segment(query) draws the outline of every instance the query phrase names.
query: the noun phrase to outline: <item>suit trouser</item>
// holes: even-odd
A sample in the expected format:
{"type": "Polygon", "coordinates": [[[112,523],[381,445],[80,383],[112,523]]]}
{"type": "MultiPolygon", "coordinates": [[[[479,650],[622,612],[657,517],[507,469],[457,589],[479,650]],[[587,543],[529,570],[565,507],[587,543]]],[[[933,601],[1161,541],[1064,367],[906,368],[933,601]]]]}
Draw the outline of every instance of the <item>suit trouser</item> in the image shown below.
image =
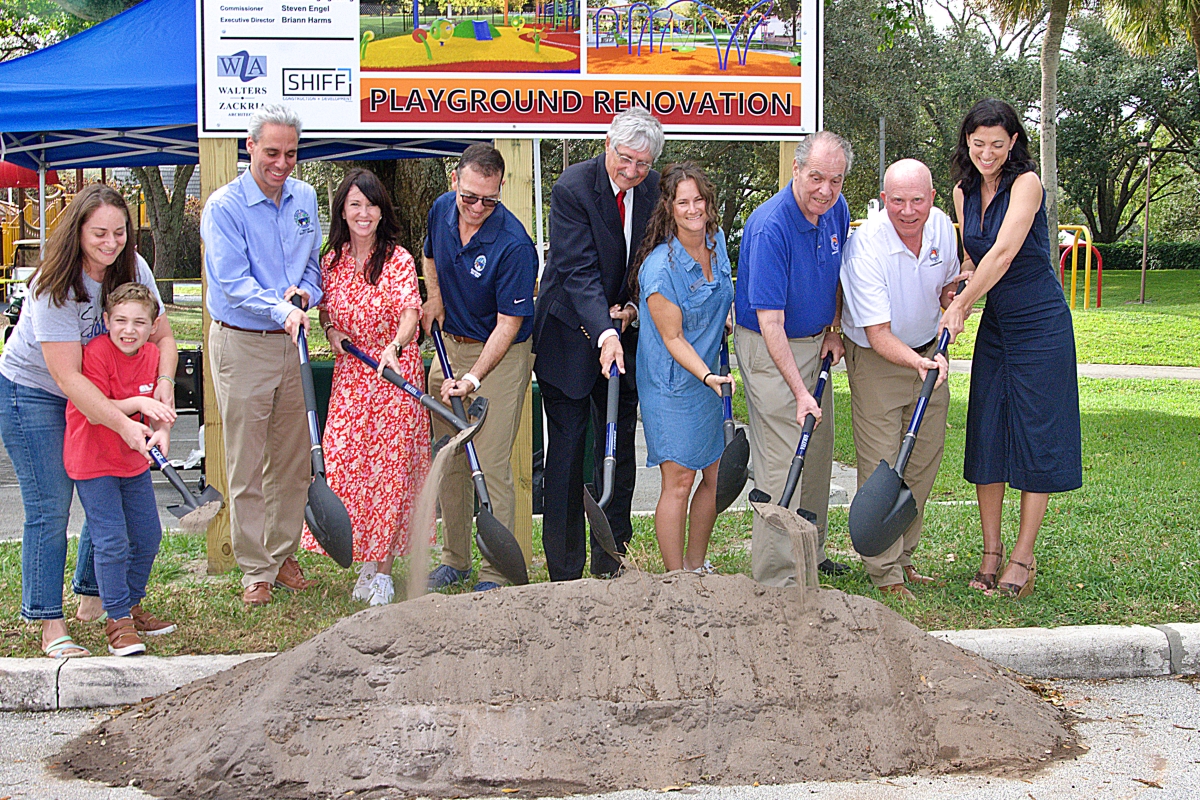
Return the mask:
{"type": "MultiPolygon", "coordinates": [[[[472,441],[485,479],[494,517],[511,532],[515,526],[515,490],[511,464],[512,452],[531,375],[532,340],[512,344],[501,360],[483,380],[478,393],[489,401],[486,423],[472,441]]],[[[471,567],[472,522],[474,515],[475,490],[465,449],[453,457],[443,477],[439,493],[443,524],[443,548],[441,562],[461,571],[469,571],[471,567]]],[[[483,349],[483,343],[461,343],[450,337],[444,337],[447,355],[456,378],[470,371],[483,349]]],[[[485,559],[481,558],[477,581],[507,584],[508,580],[485,559]]],[[[439,399],[444,377],[439,360],[431,365],[428,383],[430,395],[439,399]]],[[[435,415],[433,420],[436,437],[457,432],[435,415]]],[[[463,399],[469,407],[471,396],[463,399]]]]}
{"type": "MultiPolygon", "coordinates": [[[[852,426],[857,458],[857,484],[860,489],[882,460],[894,466],[902,440],[920,395],[923,381],[915,370],[894,364],[881,356],[872,349],[858,346],[846,338],[846,362],[851,391],[852,426]]],[[[904,583],[903,568],[912,564],[912,555],[918,544],[923,525],[923,512],[942,459],[950,394],[948,384],[944,383],[934,391],[926,408],[917,439],[904,473],[904,479],[916,500],[918,515],[900,538],[882,554],[872,557],[860,556],[874,586],[904,583]]],[[[937,345],[931,345],[923,356],[932,357],[937,345]]]]}
{"type": "Polygon", "coordinates": [[[260,334],[229,329],[214,323],[209,332],[209,355],[218,407],[221,416],[230,499],[232,549],[246,587],[258,582],[273,583],[284,560],[298,550],[311,475],[308,427],[297,348],[287,334],[260,334]]]}
{"type": "MultiPolygon", "coordinates": [[[[583,501],[583,468],[588,420],[590,415],[594,431],[594,485],[603,492],[602,467],[604,452],[608,380],[600,376],[597,362],[597,379],[589,395],[578,399],[570,398],[555,386],[539,382],[547,422],[544,485],[543,544],[551,581],[571,580],[581,578],[587,561],[588,540],[585,527],[583,501]]],[[[630,517],[636,474],[635,441],[638,399],[635,387],[628,374],[621,377],[621,390],[618,406],[616,457],[613,496],[604,512],[611,528],[618,552],[625,553],[633,532],[630,517]]],[[[608,575],[616,572],[620,565],[601,548],[595,537],[590,536],[591,574],[608,575]]],[[[631,349],[626,349],[626,364],[630,363],[631,349]]]]}
{"type": "MultiPolygon", "coordinates": [[[[769,494],[774,502],[779,502],[803,427],[796,422],[796,399],[769,353],[764,339],[760,334],[739,325],[735,327],[736,355],[746,395],[749,420],[749,437],[755,486],[769,494]]],[[[798,491],[789,504],[789,509],[800,507],[815,512],[818,537],[817,563],[826,559],[825,546],[833,452],[834,393],[831,385],[827,385],[822,398],[822,422],[816,427],[810,440],[798,491]]],[[[795,586],[795,564],[789,537],[766,523],[755,514],[752,533],[752,575],[757,582],[773,586],[795,586]]],[[[801,377],[810,392],[814,390],[820,370],[820,351],[824,336],[820,334],[813,337],[789,339],[789,344],[801,377]]]]}

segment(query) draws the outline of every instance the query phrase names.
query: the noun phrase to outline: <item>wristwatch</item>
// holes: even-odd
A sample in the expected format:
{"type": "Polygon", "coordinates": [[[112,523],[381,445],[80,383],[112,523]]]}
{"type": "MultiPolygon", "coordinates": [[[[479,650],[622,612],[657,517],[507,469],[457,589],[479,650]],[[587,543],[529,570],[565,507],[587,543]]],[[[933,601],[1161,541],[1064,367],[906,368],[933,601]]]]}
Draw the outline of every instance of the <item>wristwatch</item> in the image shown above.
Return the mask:
{"type": "Polygon", "coordinates": [[[825,334],[832,333],[840,335],[842,334],[842,329],[840,325],[827,325],[823,330],[825,334]]]}

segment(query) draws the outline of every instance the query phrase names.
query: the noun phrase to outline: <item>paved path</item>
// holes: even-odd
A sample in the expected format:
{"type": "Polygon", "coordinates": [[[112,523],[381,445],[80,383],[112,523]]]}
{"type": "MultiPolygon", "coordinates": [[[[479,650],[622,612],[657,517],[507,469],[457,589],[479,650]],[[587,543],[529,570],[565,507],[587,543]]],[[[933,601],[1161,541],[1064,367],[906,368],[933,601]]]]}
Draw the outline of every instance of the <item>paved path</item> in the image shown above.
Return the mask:
{"type": "MultiPolygon", "coordinates": [[[[989,800],[1062,799],[1111,800],[1143,796],[1157,800],[1190,800],[1200,794],[1200,685],[1175,678],[1056,682],[1067,707],[1079,716],[1077,730],[1087,751],[1076,758],[1052,763],[1040,773],[1020,778],[976,774],[921,777],[895,777],[870,781],[747,787],[689,787],[683,791],[705,800],[782,800],[801,797],[833,800],[914,800],[921,798],[989,800]]],[[[65,742],[103,720],[105,713],[77,712],[0,713],[0,791],[14,800],[143,800],[151,796],[131,787],[113,788],[76,780],[64,780],[46,768],[65,742]]],[[[662,797],[659,786],[605,795],[608,800],[651,800],[662,797]]]]}

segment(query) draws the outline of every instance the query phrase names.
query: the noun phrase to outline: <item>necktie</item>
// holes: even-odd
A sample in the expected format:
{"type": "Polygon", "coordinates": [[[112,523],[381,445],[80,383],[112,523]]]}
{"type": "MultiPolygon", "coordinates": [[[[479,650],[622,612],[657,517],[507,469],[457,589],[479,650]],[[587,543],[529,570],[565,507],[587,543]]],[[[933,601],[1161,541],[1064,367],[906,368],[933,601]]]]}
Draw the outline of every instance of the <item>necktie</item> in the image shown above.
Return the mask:
{"type": "Polygon", "coordinates": [[[616,201],[622,226],[625,224],[626,208],[624,198],[627,190],[620,190],[616,195],[616,201]]]}

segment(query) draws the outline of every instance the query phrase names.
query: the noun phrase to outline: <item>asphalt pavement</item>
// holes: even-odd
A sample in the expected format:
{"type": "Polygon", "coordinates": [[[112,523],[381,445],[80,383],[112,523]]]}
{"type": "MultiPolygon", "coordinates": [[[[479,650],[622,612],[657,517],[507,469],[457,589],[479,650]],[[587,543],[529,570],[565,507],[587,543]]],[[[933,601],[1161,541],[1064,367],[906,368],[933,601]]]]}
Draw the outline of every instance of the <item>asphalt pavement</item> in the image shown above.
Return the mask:
{"type": "MultiPolygon", "coordinates": [[[[1038,772],[1020,777],[973,774],[881,778],[869,781],[791,784],[776,786],[676,786],[677,792],[696,796],[702,800],[788,800],[806,796],[822,800],[890,800],[922,798],[988,800],[1052,800],[1062,798],[1109,800],[1143,797],[1155,800],[1190,800],[1200,795],[1200,686],[1194,679],[1159,678],[1103,681],[1052,681],[1051,687],[1061,693],[1061,702],[1078,718],[1076,728],[1085,751],[1078,756],[1052,762],[1038,772]]],[[[54,767],[56,755],[67,741],[99,723],[109,712],[68,711],[36,713],[0,713],[0,790],[12,800],[133,800],[151,797],[132,786],[116,788],[72,779],[66,781],[54,767]]],[[[665,787],[651,787],[591,797],[609,800],[648,800],[662,796],[665,787]]]]}

